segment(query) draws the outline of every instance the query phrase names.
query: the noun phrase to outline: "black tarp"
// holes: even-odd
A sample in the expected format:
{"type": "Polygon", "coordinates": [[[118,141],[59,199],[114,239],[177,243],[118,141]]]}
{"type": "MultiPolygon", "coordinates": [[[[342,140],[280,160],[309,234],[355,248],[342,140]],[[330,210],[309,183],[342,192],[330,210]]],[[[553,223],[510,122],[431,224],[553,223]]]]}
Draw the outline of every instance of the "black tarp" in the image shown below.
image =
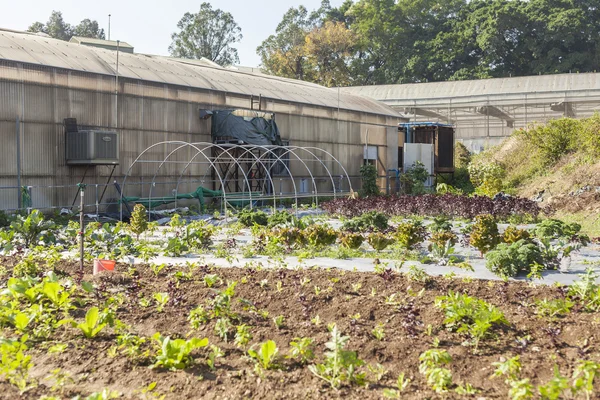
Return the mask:
{"type": "Polygon", "coordinates": [[[250,111],[220,110],[213,112],[212,119],[212,134],[213,140],[227,140],[236,139],[244,142],[248,144],[263,145],[280,145],[282,144],[278,128],[274,119],[269,119],[261,117],[266,114],[262,112],[250,111]],[[248,115],[244,116],[235,115],[234,113],[248,115]]]}

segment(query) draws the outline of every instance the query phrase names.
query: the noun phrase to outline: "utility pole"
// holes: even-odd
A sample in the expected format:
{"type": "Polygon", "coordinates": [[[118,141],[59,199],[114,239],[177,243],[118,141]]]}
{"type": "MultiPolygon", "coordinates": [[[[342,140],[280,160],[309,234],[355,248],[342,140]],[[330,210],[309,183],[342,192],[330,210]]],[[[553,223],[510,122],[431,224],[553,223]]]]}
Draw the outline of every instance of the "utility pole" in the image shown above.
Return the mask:
{"type": "Polygon", "coordinates": [[[108,40],[110,40],[111,32],[111,14],[108,14],[108,40]]]}

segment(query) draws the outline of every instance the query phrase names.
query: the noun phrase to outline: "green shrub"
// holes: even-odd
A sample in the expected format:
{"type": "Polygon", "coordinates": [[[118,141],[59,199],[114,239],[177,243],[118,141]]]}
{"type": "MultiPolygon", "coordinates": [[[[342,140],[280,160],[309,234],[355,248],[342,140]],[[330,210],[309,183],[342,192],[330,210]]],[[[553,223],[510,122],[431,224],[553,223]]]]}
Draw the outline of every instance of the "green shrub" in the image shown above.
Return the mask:
{"type": "Polygon", "coordinates": [[[388,217],[384,214],[377,211],[370,211],[344,222],[342,226],[342,230],[346,230],[356,232],[367,230],[378,230],[382,231],[388,228],[388,217]]]}
{"type": "Polygon", "coordinates": [[[377,170],[374,165],[366,164],[361,167],[360,170],[361,179],[362,183],[362,187],[359,194],[363,197],[376,196],[380,194],[379,188],[377,184],[377,170]]]}
{"type": "Polygon", "coordinates": [[[342,233],[340,236],[340,242],[343,247],[351,249],[358,249],[363,242],[365,238],[361,235],[356,233],[342,233]]]}
{"type": "Polygon", "coordinates": [[[148,219],[146,209],[142,204],[136,204],[132,213],[130,221],[130,229],[133,234],[135,234],[137,239],[139,240],[139,236],[143,233],[148,229],[148,219]]]}
{"type": "Polygon", "coordinates": [[[325,247],[334,244],[337,238],[337,233],[330,226],[326,225],[313,224],[305,229],[305,234],[309,244],[314,247],[319,248],[325,247]]]}
{"type": "Polygon", "coordinates": [[[471,153],[462,142],[456,142],[454,148],[454,162],[455,168],[467,168],[471,161],[472,157],[471,153]]]}
{"type": "Polygon", "coordinates": [[[580,232],[581,226],[577,223],[572,223],[568,224],[564,222],[557,219],[546,219],[537,225],[535,229],[535,236],[539,238],[549,238],[553,239],[562,238],[570,238],[574,236],[580,232]]]}
{"type": "Polygon", "coordinates": [[[577,148],[579,139],[579,135],[583,129],[582,121],[570,118],[559,118],[561,119],[551,120],[544,125],[532,126],[527,129],[520,131],[522,135],[526,137],[529,142],[540,150],[541,154],[547,165],[551,165],[558,161],[562,156],[571,152],[577,148]]]}
{"type": "Polygon", "coordinates": [[[529,273],[533,264],[543,264],[543,256],[538,246],[525,240],[520,240],[511,244],[502,243],[498,245],[496,249],[489,251],[486,255],[486,267],[495,274],[502,277],[513,277],[523,272],[529,273]]]}
{"type": "Polygon", "coordinates": [[[503,234],[502,239],[504,243],[512,244],[520,240],[529,240],[530,236],[529,232],[523,229],[519,229],[513,225],[507,227],[503,234]]]}
{"type": "Polygon", "coordinates": [[[272,231],[273,235],[278,238],[278,240],[284,243],[287,247],[292,248],[299,248],[306,245],[308,240],[306,236],[304,231],[298,228],[293,227],[287,228],[278,228],[272,231]]]}
{"type": "Polygon", "coordinates": [[[280,226],[288,224],[294,220],[294,216],[287,211],[283,210],[279,210],[274,212],[268,216],[268,221],[267,225],[271,228],[276,226],[280,226]]]}
{"type": "Polygon", "coordinates": [[[471,228],[470,239],[470,244],[481,252],[482,255],[496,247],[500,241],[498,227],[495,218],[488,214],[476,216],[474,223],[471,228]]]}
{"type": "Polygon", "coordinates": [[[56,227],[52,221],[46,221],[43,214],[38,210],[33,210],[30,214],[25,217],[21,216],[17,216],[12,222],[10,226],[15,233],[15,236],[23,241],[25,247],[36,246],[40,240],[46,243],[49,243],[55,241],[53,231],[56,227]]]}
{"type": "Polygon", "coordinates": [[[450,246],[454,246],[457,241],[457,236],[453,232],[449,231],[438,231],[431,234],[431,238],[430,241],[435,245],[439,247],[444,246],[450,241],[450,246]]]}
{"type": "Polygon", "coordinates": [[[4,227],[8,227],[10,224],[10,220],[7,214],[2,210],[0,210],[0,228],[4,227]]]}
{"type": "Polygon", "coordinates": [[[503,166],[493,161],[490,162],[488,158],[481,155],[479,158],[471,163],[468,168],[469,176],[475,187],[475,193],[485,196],[491,197],[502,191],[503,187],[503,178],[505,177],[506,173],[503,166]]]}
{"type": "Polygon", "coordinates": [[[416,161],[407,169],[405,173],[401,175],[400,180],[404,187],[404,192],[408,194],[420,194],[424,193],[425,189],[424,185],[425,181],[429,178],[429,173],[422,162],[416,161]]]}
{"type": "Polygon", "coordinates": [[[433,233],[435,232],[450,231],[451,231],[452,227],[452,224],[449,218],[443,215],[441,215],[433,218],[433,222],[428,226],[428,230],[433,233]]]}
{"type": "Polygon", "coordinates": [[[247,227],[251,227],[255,225],[266,226],[268,225],[268,216],[264,211],[258,210],[242,209],[238,214],[238,219],[240,223],[247,227]]]}
{"type": "Polygon", "coordinates": [[[384,250],[385,248],[394,243],[394,239],[393,239],[382,233],[375,232],[368,235],[368,242],[375,250],[380,251],[384,250]]]}
{"type": "Polygon", "coordinates": [[[445,313],[445,318],[444,323],[447,327],[460,333],[466,333],[473,339],[473,343],[477,349],[479,341],[489,335],[489,329],[503,325],[509,325],[503,313],[497,307],[482,300],[465,294],[455,293],[450,291],[447,296],[441,296],[436,298],[435,305],[445,313]]]}
{"type": "Polygon", "coordinates": [[[399,243],[403,248],[408,249],[412,249],[418,244],[424,241],[427,235],[426,228],[419,222],[411,221],[407,221],[399,224],[396,231],[396,238],[399,243]]]}

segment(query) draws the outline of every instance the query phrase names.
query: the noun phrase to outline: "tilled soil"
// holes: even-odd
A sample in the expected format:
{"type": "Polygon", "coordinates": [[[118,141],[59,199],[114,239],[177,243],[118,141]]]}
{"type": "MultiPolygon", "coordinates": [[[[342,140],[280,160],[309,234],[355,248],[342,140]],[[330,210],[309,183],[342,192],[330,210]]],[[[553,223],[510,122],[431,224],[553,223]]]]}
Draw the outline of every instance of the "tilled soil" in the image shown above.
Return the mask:
{"type": "MultiPolygon", "coordinates": [[[[216,369],[211,371],[205,363],[209,348],[194,351],[196,364],[187,370],[175,372],[151,368],[154,345],[148,341],[149,356],[132,359],[120,354],[111,358],[107,353],[117,338],[112,328],[105,328],[95,339],[86,339],[74,328],[67,326],[57,329],[50,342],[40,342],[29,347],[34,366],[30,374],[39,381],[39,385],[23,394],[5,381],[0,381],[0,397],[8,399],[38,399],[42,395],[52,395],[65,399],[109,388],[122,394],[122,398],[154,398],[152,394],[165,395],[165,399],[240,399],[247,398],[276,399],[383,398],[383,389],[395,387],[396,378],[402,372],[413,380],[401,398],[418,399],[442,399],[465,398],[505,399],[509,388],[502,378],[491,378],[494,370],[492,364],[519,354],[523,367],[520,378],[529,378],[534,385],[541,385],[553,378],[555,365],[563,376],[571,377],[575,366],[581,359],[600,361],[599,334],[600,314],[584,312],[577,304],[565,318],[553,320],[536,316],[536,300],[562,298],[567,291],[563,288],[531,285],[520,282],[465,281],[460,279],[432,278],[426,283],[411,280],[405,275],[396,273],[378,274],[317,269],[305,270],[198,267],[188,281],[175,282],[173,275],[185,267],[166,267],[156,276],[148,266],[137,266],[134,273],[105,273],[95,276],[85,274],[82,280],[94,283],[96,290],[82,309],[71,311],[74,318],[81,319],[86,309],[94,305],[101,307],[109,297],[122,292],[127,300],[117,309],[117,317],[129,326],[132,333],[148,338],[159,331],[163,336],[207,338],[225,352],[224,357],[217,359],[216,369]],[[330,333],[327,325],[335,322],[339,329],[350,338],[347,349],[357,351],[366,366],[380,364],[388,371],[379,381],[373,372],[368,372],[369,383],[364,387],[344,385],[336,391],[310,372],[307,366],[287,357],[290,342],[297,336],[314,338],[316,361],[321,362],[330,333]],[[233,281],[238,281],[232,307],[249,327],[253,336],[250,345],[270,340],[276,341],[280,356],[279,369],[255,372],[254,364],[247,356],[247,348],[239,348],[233,344],[233,334],[227,343],[216,336],[214,319],[194,331],[187,320],[190,310],[207,301],[233,281]],[[495,330],[495,336],[482,341],[477,350],[465,342],[467,337],[443,328],[444,315],[434,304],[436,297],[447,294],[449,290],[468,294],[492,303],[501,309],[510,323],[508,327],[495,330]],[[439,340],[439,347],[450,352],[453,361],[446,367],[452,371],[454,385],[469,383],[479,391],[475,396],[461,396],[453,392],[438,394],[428,388],[425,377],[419,373],[419,354],[433,347],[435,337],[439,340]],[[162,313],[157,312],[154,302],[148,307],[139,306],[139,297],[150,299],[155,292],[168,292],[171,299],[162,313]],[[61,390],[51,392],[54,380],[48,377],[58,367],[75,381],[65,383],[61,390]],[[208,289],[202,280],[206,274],[217,274],[223,282],[208,289]],[[245,310],[242,299],[255,305],[257,309],[268,312],[268,318],[245,310]],[[47,354],[48,346],[61,342],[69,346],[63,353],[47,354]],[[383,324],[386,338],[377,341],[371,333],[379,324],[383,324]],[[276,328],[272,318],[282,314],[286,321],[281,329],[276,328]],[[145,394],[141,391],[153,382],[158,382],[153,392],[145,394]],[[386,304],[386,297],[395,294],[394,304],[386,304]],[[318,315],[321,323],[310,322],[318,315]],[[315,286],[322,289],[317,296],[315,286]]],[[[65,263],[56,268],[58,273],[79,278],[76,263],[65,263]]],[[[1,262],[9,270],[13,260],[4,258],[1,262]]],[[[117,271],[127,271],[128,265],[117,265],[117,271]]],[[[1,336],[11,337],[12,332],[5,330],[1,336]]],[[[596,382],[596,393],[600,393],[600,385],[596,382]]]]}

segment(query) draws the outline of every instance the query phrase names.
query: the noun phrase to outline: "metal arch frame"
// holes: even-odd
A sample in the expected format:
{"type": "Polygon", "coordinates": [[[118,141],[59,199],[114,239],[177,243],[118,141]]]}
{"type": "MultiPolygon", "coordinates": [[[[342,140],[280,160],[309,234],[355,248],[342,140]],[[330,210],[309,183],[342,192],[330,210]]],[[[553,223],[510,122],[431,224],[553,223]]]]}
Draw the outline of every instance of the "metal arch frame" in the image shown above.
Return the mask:
{"type": "Polygon", "coordinates": [[[349,175],[344,167],[341,162],[330,153],[326,150],[315,147],[309,147],[311,146],[307,147],[303,147],[303,148],[308,149],[317,150],[325,153],[331,157],[342,169],[342,170],[346,176],[349,186],[349,192],[352,192],[352,186],[349,175]]]}
{"type": "MultiPolygon", "coordinates": [[[[251,169],[255,167],[257,160],[267,173],[267,175],[273,189],[273,203],[276,208],[276,198],[274,190],[275,185],[270,172],[266,165],[251,151],[258,147],[256,146],[251,147],[245,146],[241,146],[235,145],[230,147],[225,151],[229,154],[229,149],[234,149],[240,147],[246,150],[242,155],[243,158],[248,152],[252,156],[255,161],[254,162],[251,167],[251,169]]],[[[251,191],[251,188],[249,184],[249,191],[251,191]]],[[[241,170],[244,171],[244,169],[240,166],[241,170]]],[[[246,179],[248,183],[250,182],[246,179]]],[[[252,208],[252,204],[251,206],[250,208],[252,208]]],[[[206,177],[206,172],[205,175],[206,177]]],[[[263,186],[264,188],[264,183],[263,186]]]]}
{"type": "MultiPolygon", "coordinates": [[[[282,162],[282,165],[284,165],[288,171],[289,175],[294,186],[296,198],[296,206],[297,204],[297,194],[294,180],[294,176],[289,168],[285,164],[281,159],[285,154],[292,153],[296,158],[296,159],[302,163],[311,177],[313,185],[316,200],[318,192],[315,180],[311,170],[306,164],[293,150],[288,148],[284,146],[269,146],[269,147],[257,145],[251,145],[250,150],[258,149],[257,148],[266,150],[278,157],[278,161],[282,162]],[[281,149],[287,150],[281,156],[277,156],[277,154],[270,150],[270,148],[281,149]]],[[[274,184],[271,178],[271,182],[274,190],[274,184]]],[[[265,153],[258,158],[261,159],[266,153],[265,153]]]]}
{"type": "MultiPolygon", "coordinates": [[[[155,169],[149,192],[149,199],[152,200],[152,193],[156,183],[156,179],[163,165],[170,162],[177,162],[169,160],[174,154],[185,148],[192,148],[197,151],[189,160],[177,179],[175,190],[175,196],[177,195],[183,176],[199,154],[203,156],[210,168],[214,168],[220,184],[223,189],[223,206],[226,214],[228,203],[225,182],[223,177],[217,166],[221,161],[222,154],[226,153],[236,167],[244,173],[244,180],[249,192],[250,209],[252,206],[252,187],[248,178],[248,172],[259,164],[265,169],[268,179],[264,179],[263,188],[269,181],[273,190],[273,200],[275,208],[277,196],[275,190],[275,185],[270,168],[262,161],[268,154],[274,157],[273,161],[281,162],[288,174],[293,186],[296,210],[298,206],[298,192],[293,173],[283,160],[284,156],[290,153],[305,167],[312,181],[314,192],[314,197],[318,203],[319,194],[315,178],[307,162],[319,162],[325,169],[331,181],[334,198],[344,190],[336,190],[336,185],[331,170],[315,152],[320,152],[329,156],[331,162],[339,165],[345,175],[349,185],[349,191],[352,192],[352,184],[346,169],[335,156],[326,150],[314,147],[263,145],[241,145],[223,146],[218,144],[205,142],[164,141],[151,145],[140,153],[129,167],[123,180],[123,185],[120,195],[120,214],[121,220],[123,215],[123,199],[125,195],[127,180],[132,170],[137,163],[152,162],[160,162],[159,166],[155,169]],[[161,160],[144,160],[143,158],[150,150],[163,145],[169,149],[173,146],[178,146],[172,150],[161,160]],[[239,161],[241,156],[244,161],[248,152],[252,158],[248,157],[247,163],[252,162],[247,172],[239,161]],[[222,151],[218,156],[208,156],[205,152],[216,147],[222,151]],[[312,159],[305,160],[298,155],[298,149],[311,155],[312,159]],[[235,158],[231,151],[240,148],[244,150],[240,157],[235,158]],[[253,152],[259,150],[265,151],[258,156],[253,152]],[[285,151],[279,156],[275,151],[281,149],[285,151]]],[[[281,191],[279,197],[283,199],[281,191]]]]}
{"type": "MultiPolygon", "coordinates": [[[[193,158],[195,158],[198,154],[202,153],[204,157],[211,165],[214,169],[213,161],[203,152],[207,149],[200,150],[194,143],[183,142],[187,145],[182,145],[178,147],[174,150],[169,153],[163,160],[155,171],[151,184],[149,194],[149,198],[151,202],[152,198],[152,193],[155,186],[155,180],[158,173],[162,167],[167,161],[171,156],[183,148],[192,147],[199,151],[196,154],[193,158]]],[[[151,206],[149,203],[148,212],[150,216],[151,206]]],[[[226,206],[227,202],[225,197],[225,215],[226,213],[226,206]]],[[[223,181],[219,173],[219,178],[221,182],[223,181]]],[[[193,161],[189,160],[187,166],[193,161]]]]}
{"type": "MultiPolygon", "coordinates": [[[[282,163],[288,172],[294,189],[294,195],[296,207],[296,212],[297,214],[298,204],[298,195],[296,185],[294,181],[292,172],[276,153],[275,153],[266,146],[256,145],[251,145],[252,150],[253,149],[262,149],[274,155],[277,159],[277,161],[282,162],[282,163]]],[[[261,159],[268,153],[264,153],[258,158],[261,159]]],[[[275,196],[275,188],[273,183],[273,193],[275,196]]],[[[274,146],[277,147],[279,146],[274,146]]],[[[270,171],[269,174],[270,176],[270,171]]],[[[272,183],[272,178],[271,181],[272,183]]]]}
{"type": "MultiPolygon", "coordinates": [[[[181,144],[175,151],[177,151],[184,147],[191,147],[195,148],[198,152],[202,152],[203,155],[211,165],[214,169],[214,163],[197,147],[191,143],[180,141],[164,141],[162,142],[156,143],[150,146],[141,152],[128,169],[123,181],[120,196],[120,219],[123,220],[123,199],[125,191],[127,180],[134,165],[136,165],[142,156],[149,151],[154,148],[161,145],[174,145],[181,144]]],[[[156,171],[150,187],[150,199],[151,197],[151,192],[154,185],[154,179],[156,176],[156,171]]],[[[219,172],[215,168],[220,182],[223,187],[223,181],[221,177],[219,172]]],[[[226,194],[224,191],[223,195],[225,203],[225,210],[227,202],[226,199],[226,194]]],[[[166,159],[166,157],[161,164],[161,166],[163,165],[166,159]]]]}
{"type": "MultiPolygon", "coordinates": [[[[332,184],[332,188],[334,196],[335,199],[336,195],[335,183],[329,169],[323,162],[320,158],[307,148],[298,146],[288,146],[294,148],[294,150],[302,150],[312,155],[325,169],[330,178],[332,184]]],[[[318,196],[317,198],[316,204],[318,207],[318,196]]],[[[317,192],[316,186],[316,182],[315,185],[315,192],[317,192]]]]}
{"type": "MultiPolygon", "coordinates": [[[[175,190],[175,195],[177,195],[180,182],[182,177],[198,154],[202,153],[204,157],[208,159],[204,151],[210,150],[211,148],[216,147],[222,150],[225,150],[221,145],[205,142],[195,142],[191,144],[195,146],[200,145],[208,145],[202,149],[204,150],[199,150],[188,162],[185,167],[182,171],[178,179],[177,184],[175,190]]],[[[246,175],[244,173],[244,179],[248,188],[250,199],[250,204],[252,209],[252,200],[251,187],[246,175]]],[[[235,164],[243,171],[243,169],[237,160],[230,153],[226,151],[235,164]]],[[[214,163],[212,163],[216,160],[212,160],[211,167],[214,168],[218,175],[220,176],[220,174],[217,170],[214,163]]],[[[223,189],[224,195],[226,191],[224,188],[224,181],[220,178],[220,182],[223,189]]],[[[225,180],[228,175],[225,175],[225,180]]]]}

